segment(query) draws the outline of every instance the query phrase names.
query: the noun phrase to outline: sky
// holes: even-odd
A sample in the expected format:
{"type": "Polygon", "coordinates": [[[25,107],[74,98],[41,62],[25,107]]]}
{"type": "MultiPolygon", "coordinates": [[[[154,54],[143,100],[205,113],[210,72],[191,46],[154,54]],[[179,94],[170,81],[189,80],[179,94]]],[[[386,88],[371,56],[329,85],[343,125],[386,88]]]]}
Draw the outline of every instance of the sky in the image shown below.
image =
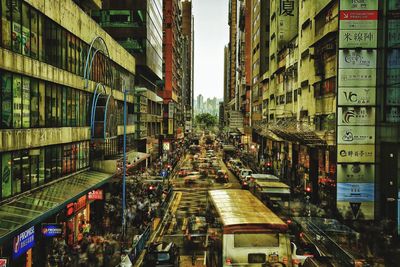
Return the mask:
{"type": "Polygon", "coordinates": [[[224,59],[224,47],[228,42],[229,37],[228,18],[228,0],[192,0],[194,21],[194,34],[195,38],[194,47],[194,96],[201,94],[206,98],[216,97],[223,98],[223,81],[224,59]]]}

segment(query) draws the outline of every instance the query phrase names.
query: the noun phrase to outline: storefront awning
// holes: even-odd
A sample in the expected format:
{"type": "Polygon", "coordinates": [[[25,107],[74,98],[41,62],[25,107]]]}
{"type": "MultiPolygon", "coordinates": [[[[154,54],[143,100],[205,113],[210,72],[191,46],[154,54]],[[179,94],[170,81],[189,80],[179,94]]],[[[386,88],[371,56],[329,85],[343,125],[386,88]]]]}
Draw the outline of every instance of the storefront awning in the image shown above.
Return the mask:
{"type": "Polygon", "coordinates": [[[40,190],[20,197],[10,202],[0,206],[0,244],[28,228],[37,224],[60,211],[69,203],[76,200],[90,191],[99,187],[108,181],[113,175],[100,172],[92,171],[85,171],[69,177],[65,179],[54,183],[40,190]]]}

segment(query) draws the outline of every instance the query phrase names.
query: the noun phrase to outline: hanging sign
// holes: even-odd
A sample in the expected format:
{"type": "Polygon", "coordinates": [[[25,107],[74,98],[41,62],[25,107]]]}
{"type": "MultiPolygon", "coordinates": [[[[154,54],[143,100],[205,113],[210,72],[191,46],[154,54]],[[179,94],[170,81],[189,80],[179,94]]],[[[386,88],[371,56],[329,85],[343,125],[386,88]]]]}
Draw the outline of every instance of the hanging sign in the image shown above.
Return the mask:
{"type": "Polygon", "coordinates": [[[47,224],[42,224],[42,232],[43,236],[48,237],[54,237],[61,236],[63,233],[63,226],[62,224],[50,223],[45,223],[47,224]]]}
{"type": "Polygon", "coordinates": [[[26,252],[31,248],[34,246],[34,234],[35,236],[34,226],[32,226],[32,227],[21,233],[15,237],[14,236],[13,245],[13,259],[17,258],[26,252]]]}

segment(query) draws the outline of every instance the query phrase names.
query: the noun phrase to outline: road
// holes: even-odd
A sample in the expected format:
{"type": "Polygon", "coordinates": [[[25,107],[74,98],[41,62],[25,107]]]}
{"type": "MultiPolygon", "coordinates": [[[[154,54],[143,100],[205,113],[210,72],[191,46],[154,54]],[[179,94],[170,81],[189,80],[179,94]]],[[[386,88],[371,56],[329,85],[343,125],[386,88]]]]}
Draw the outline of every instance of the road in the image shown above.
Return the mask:
{"type": "MultiPolygon", "coordinates": [[[[188,221],[191,216],[198,218],[204,218],[206,214],[207,196],[208,190],[234,188],[240,188],[240,185],[235,175],[230,172],[223,161],[221,152],[216,154],[221,169],[227,170],[229,182],[223,184],[215,182],[213,178],[199,179],[192,185],[184,185],[184,179],[177,175],[177,169],[183,166],[191,166],[192,158],[188,155],[177,164],[177,167],[170,180],[174,189],[173,195],[166,216],[161,220],[159,228],[152,237],[150,241],[160,241],[169,242],[173,241],[180,249],[180,267],[191,266],[205,266],[204,262],[205,256],[204,242],[206,238],[206,232],[199,232],[194,238],[196,245],[191,247],[186,232],[188,221]],[[195,260],[193,256],[195,254],[195,260]]],[[[140,266],[143,257],[142,256],[134,266],[140,266]]]]}

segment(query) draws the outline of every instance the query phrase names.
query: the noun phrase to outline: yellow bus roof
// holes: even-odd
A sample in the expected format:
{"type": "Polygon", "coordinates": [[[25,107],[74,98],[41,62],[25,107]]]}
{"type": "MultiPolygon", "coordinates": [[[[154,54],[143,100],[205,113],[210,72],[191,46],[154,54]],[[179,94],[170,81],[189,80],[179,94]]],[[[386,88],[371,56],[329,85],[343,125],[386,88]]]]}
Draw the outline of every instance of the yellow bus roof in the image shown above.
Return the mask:
{"type": "Polygon", "coordinates": [[[260,187],[264,187],[279,188],[289,188],[289,186],[282,182],[275,182],[261,181],[257,181],[256,179],[256,184],[260,186],[260,187]]]}
{"type": "Polygon", "coordinates": [[[222,221],[224,227],[238,225],[265,225],[271,229],[287,229],[287,225],[258,199],[247,190],[233,189],[228,189],[226,190],[210,190],[209,193],[210,198],[218,214],[222,221]]]}

